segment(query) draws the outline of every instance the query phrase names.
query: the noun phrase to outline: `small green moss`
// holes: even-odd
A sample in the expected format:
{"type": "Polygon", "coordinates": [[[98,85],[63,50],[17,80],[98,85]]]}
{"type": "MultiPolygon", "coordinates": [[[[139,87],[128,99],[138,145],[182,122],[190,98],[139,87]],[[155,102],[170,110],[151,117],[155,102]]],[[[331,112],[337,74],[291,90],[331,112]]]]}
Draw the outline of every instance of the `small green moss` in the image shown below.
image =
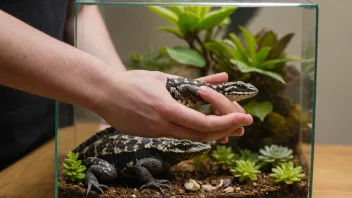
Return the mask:
{"type": "Polygon", "coordinates": [[[294,167],[292,162],[285,162],[275,167],[277,168],[272,168],[272,172],[274,172],[268,175],[276,179],[273,181],[277,183],[284,182],[287,184],[292,184],[301,180],[305,175],[306,174],[302,174],[303,171],[301,166],[294,167]]]}
{"type": "Polygon", "coordinates": [[[258,158],[263,161],[267,163],[271,163],[274,167],[279,164],[291,160],[293,157],[292,152],[293,154],[293,150],[287,147],[279,146],[274,144],[269,147],[270,146],[265,146],[264,149],[261,149],[259,150],[260,154],[258,158]]]}
{"type": "Polygon", "coordinates": [[[234,176],[239,178],[239,182],[247,181],[248,182],[252,181],[257,180],[257,176],[256,175],[262,172],[258,169],[261,167],[257,166],[256,166],[255,162],[248,160],[238,160],[234,163],[236,163],[236,166],[230,169],[230,171],[234,176]]]}
{"type": "Polygon", "coordinates": [[[80,163],[83,161],[79,160],[78,159],[79,154],[77,153],[72,153],[71,151],[67,154],[67,158],[64,160],[63,169],[63,174],[68,177],[71,181],[75,182],[76,181],[82,180],[85,178],[85,174],[84,172],[86,169],[86,167],[80,163]]]}
{"type": "Polygon", "coordinates": [[[286,130],[286,121],[284,117],[278,113],[276,112],[273,112],[269,113],[265,120],[264,125],[264,127],[274,134],[278,134],[286,130]]]}

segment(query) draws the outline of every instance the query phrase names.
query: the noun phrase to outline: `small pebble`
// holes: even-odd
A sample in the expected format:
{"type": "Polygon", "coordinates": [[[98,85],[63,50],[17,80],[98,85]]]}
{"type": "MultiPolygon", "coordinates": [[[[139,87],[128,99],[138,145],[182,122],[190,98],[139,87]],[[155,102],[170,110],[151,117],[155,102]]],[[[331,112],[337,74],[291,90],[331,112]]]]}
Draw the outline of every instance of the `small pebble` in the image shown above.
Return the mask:
{"type": "Polygon", "coordinates": [[[176,196],[172,196],[169,198],[176,198],[176,196]]]}
{"type": "Polygon", "coordinates": [[[253,186],[257,186],[257,183],[255,182],[253,182],[253,186]]]}
{"type": "Polygon", "coordinates": [[[234,188],[232,187],[228,187],[223,190],[225,193],[230,193],[234,192],[234,188]]]}
{"type": "Polygon", "coordinates": [[[184,187],[188,190],[192,191],[196,191],[200,190],[200,184],[196,181],[192,179],[188,180],[184,185],[184,187]]]}
{"type": "Polygon", "coordinates": [[[209,184],[205,184],[207,185],[202,185],[202,189],[203,189],[208,192],[212,191],[216,189],[217,189],[217,188],[209,184]]]}
{"type": "Polygon", "coordinates": [[[240,187],[236,187],[236,191],[240,191],[242,189],[240,187]]]}
{"type": "Polygon", "coordinates": [[[180,194],[182,194],[186,192],[182,189],[180,189],[178,190],[180,194]]]}
{"type": "Polygon", "coordinates": [[[199,194],[199,197],[207,197],[203,194],[199,194]]]}
{"type": "Polygon", "coordinates": [[[224,188],[229,187],[232,183],[232,179],[231,178],[227,178],[223,180],[223,186],[224,188]]]}
{"type": "Polygon", "coordinates": [[[212,179],[210,183],[213,185],[216,185],[217,183],[217,181],[213,179],[213,181],[212,179]]]}
{"type": "Polygon", "coordinates": [[[139,189],[135,188],[134,187],[133,192],[138,192],[138,190],[139,189]]]}
{"type": "Polygon", "coordinates": [[[134,198],[137,196],[134,194],[130,195],[134,198]]]}
{"type": "Polygon", "coordinates": [[[222,187],[224,183],[223,179],[221,179],[219,183],[218,184],[217,186],[216,184],[216,188],[218,188],[222,187]]]}

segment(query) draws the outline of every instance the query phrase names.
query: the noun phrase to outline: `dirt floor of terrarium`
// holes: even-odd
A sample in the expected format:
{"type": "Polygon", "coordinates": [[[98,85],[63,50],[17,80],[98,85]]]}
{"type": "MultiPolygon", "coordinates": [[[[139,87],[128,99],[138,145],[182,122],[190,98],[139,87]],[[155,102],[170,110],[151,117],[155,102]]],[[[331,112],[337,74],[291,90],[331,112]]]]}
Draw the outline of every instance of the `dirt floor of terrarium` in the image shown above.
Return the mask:
{"type": "MultiPolygon", "coordinates": [[[[88,197],[93,198],[131,197],[163,197],[178,198],[209,197],[224,198],[222,197],[245,198],[303,198],[307,197],[308,191],[308,173],[306,165],[301,165],[298,160],[294,160],[294,164],[302,166],[306,176],[301,181],[291,185],[279,184],[274,183],[272,178],[268,176],[270,173],[262,173],[257,175],[257,180],[248,184],[239,183],[238,180],[229,174],[218,169],[212,169],[212,171],[194,171],[194,166],[188,161],[184,161],[173,167],[175,176],[174,179],[170,179],[171,186],[171,190],[164,190],[165,195],[163,195],[157,191],[147,189],[140,191],[138,189],[140,185],[134,180],[129,181],[124,178],[116,181],[109,185],[109,190],[104,190],[104,194],[100,194],[95,190],[91,190],[88,197]],[[212,191],[205,191],[201,189],[195,192],[185,190],[184,183],[190,179],[193,179],[202,183],[203,184],[210,184],[215,187],[221,179],[226,180],[230,179],[232,181],[229,187],[233,187],[234,191],[232,192],[225,192],[225,186],[212,191]]],[[[61,175],[59,178],[59,198],[78,198],[85,197],[86,187],[81,183],[68,183],[61,175]]]]}

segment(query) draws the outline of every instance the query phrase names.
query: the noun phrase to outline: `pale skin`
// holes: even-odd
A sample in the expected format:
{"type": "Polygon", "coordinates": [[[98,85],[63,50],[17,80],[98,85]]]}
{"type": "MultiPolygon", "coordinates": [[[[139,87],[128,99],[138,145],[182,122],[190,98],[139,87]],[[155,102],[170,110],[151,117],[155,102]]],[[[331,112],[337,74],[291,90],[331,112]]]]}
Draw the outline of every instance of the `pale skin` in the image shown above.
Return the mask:
{"type": "MultiPolygon", "coordinates": [[[[98,114],[112,126],[128,134],[149,137],[157,137],[161,136],[190,139],[196,141],[210,141],[215,140],[225,144],[228,140],[228,136],[238,136],[244,133],[243,126],[250,125],[253,121],[252,117],[244,112],[243,108],[235,102],[230,101],[220,94],[206,87],[202,87],[199,92],[202,97],[215,107],[217,113],[213,115],[205,115],[176,102],[167,91],[165,87],[167,77],[176,77],[161,72],[139,71],[127,71],[116,53],[104,24],[96,8],[92,6],[86,6],[90,8],[80,9],[79,20],[88,19],[90,24],[85,26],[84,31],[96,39],[85,39],[80,48],[78,49],[52,38],[45,34],[31,27],[2,11],[0,11],[0,56],[0,84],[35,94],[86,108],[98,114]]],[[[227,74],[221,73],[201,78],[199,79],[213,84],[227,82],[227,74]]],[[[72,29],[67,28],[68,37],[72,38],[72,29]]],[[[69,28],[73,15],[69,13],[68,22],[69,28]]]]}

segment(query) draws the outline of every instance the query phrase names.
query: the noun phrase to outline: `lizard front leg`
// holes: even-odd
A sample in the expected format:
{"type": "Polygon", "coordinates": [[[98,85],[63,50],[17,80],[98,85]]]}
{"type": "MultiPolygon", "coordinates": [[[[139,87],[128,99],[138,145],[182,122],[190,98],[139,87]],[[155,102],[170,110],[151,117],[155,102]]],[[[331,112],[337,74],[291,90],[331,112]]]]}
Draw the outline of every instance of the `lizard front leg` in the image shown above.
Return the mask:
{"type": "Polygon", "coordinates": [[[90,166],[86,172],[86,176],[85,183],[88,186],[87,189],[86,197],[88,197],[89,191],[90,191],[92,186],[93,186],[97,189],[103,194],[103,190],[100,188],[104,188],[108,189],[109,188],[105,185],[99,183],[98,180],[107,181],[115,179],[117,177],[117,173],[115,167],[111,164],[104,160],[94,157],[88,157],[85,162],[87,166],[90,166]]]}
{"type": "Polygon", "coordinates": [[[158,174],[163,172],[167,172],[170,168],[171,167],[167,164],[163,163],[161,160],[153,158],[146,158],[139,160],[135,166],[135,171],[138,178],[143,184],[140,188],[140,190],[147,189],[154,189],[160,191],[163,195],[164,193],[162,189],[168,189],[172,188],[166,184],[170,184],[171,183],[167,180],[162,179],[160,180],[154,178],[153,175],[158,174]]]}

